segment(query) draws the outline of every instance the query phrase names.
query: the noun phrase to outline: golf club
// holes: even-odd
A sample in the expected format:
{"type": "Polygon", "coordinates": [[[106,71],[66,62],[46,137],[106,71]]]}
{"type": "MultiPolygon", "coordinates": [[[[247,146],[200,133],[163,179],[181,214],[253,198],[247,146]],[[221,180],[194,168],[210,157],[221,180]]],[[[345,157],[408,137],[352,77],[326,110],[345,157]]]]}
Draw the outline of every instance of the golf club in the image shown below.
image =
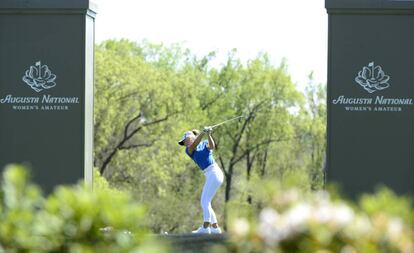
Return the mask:
{"type": "Polygon", "coordinates": [[[243,115],[239,116],[238,116],[224,121],[219,123],[212,126],[206,127],[203,129],[209,128],[213,129],[219,126],[234,120],[244,117],[243,115]]]}

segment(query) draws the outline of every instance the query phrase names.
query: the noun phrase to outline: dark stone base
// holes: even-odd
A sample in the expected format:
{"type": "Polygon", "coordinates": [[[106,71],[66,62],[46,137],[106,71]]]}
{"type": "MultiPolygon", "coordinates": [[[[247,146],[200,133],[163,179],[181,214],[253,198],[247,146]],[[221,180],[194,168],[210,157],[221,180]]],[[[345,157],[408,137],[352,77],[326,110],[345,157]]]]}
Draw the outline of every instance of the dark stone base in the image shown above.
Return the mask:
{"type": "Polygon", "coordinates": [[[160,237],[164,239],[171,244],[172,252],[193,253],[203,253],[214,252],[221,251],[217,249],[226,247],[228,240],[227,234],[172,234],[170,235],[161,235],[160,237]]]}

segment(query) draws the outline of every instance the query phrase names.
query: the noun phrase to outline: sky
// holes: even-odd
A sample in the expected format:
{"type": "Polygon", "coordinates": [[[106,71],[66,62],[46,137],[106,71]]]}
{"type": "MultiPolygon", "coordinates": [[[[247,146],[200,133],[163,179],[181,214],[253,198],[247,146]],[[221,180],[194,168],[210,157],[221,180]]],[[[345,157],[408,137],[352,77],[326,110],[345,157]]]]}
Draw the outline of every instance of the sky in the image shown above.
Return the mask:
{"type": "Polygon", "coordinates": [[[284,58],[288,66],[288,71],[299,88],[303,88],[308,82],[309,72],[314,71],[314,80],[319,83],[326,83],[327,75],[327,22],[328,18],[324,6],[324,0],[155,0],[91,0],[99,6],[96,21],[96,42],[99,43],[107,39],[118,39],[125,38],[139,42],[145,39],[154,43],[162,43],[166,45],[178,43],[192,52],[201,57],[212,51],[217,51],[217,56],[212,64],[219,67],[224,63],[229,51],[236,47],[239,56],[243,62],[254,58],[262,52],[267,52],[273,64],[277,67],[284,58]]]}

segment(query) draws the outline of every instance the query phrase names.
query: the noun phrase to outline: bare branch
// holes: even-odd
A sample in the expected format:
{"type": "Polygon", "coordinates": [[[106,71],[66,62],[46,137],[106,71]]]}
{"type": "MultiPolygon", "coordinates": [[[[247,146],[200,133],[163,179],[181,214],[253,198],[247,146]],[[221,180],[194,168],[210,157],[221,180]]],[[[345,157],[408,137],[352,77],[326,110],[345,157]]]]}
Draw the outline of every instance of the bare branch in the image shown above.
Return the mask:
{"type": "MultiPolygon", "coordinates": [[[[119,142],[110,153],[106,159],[104,161],[100,169],[100,172],[102,176],[104,172],[108,165],[115,155],[119,150],[126,149],[124,148],[125,143],[129,140],[137,133],[143,128],[152,125],[160,123],[167,120],[168,119],[170,115],[168,115],[163,118],[158,119],[150,122],[145,123],[141,125],[129,133],[128,134],[128,129],[132,122],[136,120],[140,117],[141,114],[140,114],[128,122],[125,128],[124,135],[123,139],[119,141],[119,142]]],[[[134,145],[131,145],[131,149],[132,147],[134,145]]]]}
{"type": "Polygon", "coordinates": [[[152,121],[153,122],[144,123],[143,126],[144,127],[155,124],[159,123],[163,121],[165,121],[172,115],[173,115],[172,113],[171,115],[167,115],[163,118],[152,121]]]}
{"type": "Polygon", "coordinates": [[[126,95],[119,98],[118,97],[118,101],[121,101],[126,99],[132,96],[134,96],[140,93],[138,92],[133,92],[131,93],[126,95]]]}
{"type": "Polygon", "coordinates": [[[203,110],[205,110],[221,98],[221,96],[225,93],[221,93],[216,96],[210,101],[203,105],[201,105],[201,110],[205,111],[203,110]]]}
{"type": "Polygon", "coordinates": [[[260,148],[261,146],[269,144],[275,142],[279,142],[289,140],[291,139],[270,139],[263,142],[259,143],[248,149],[242,154],[237,158],[233,160],[233,165],[237,163],[245,157],[248,153],[249,152],[253,151],[260,148]]]}
{"type": "Polygon", "coordinates": [[[122,146],[117,149],[121,150],[127,150],[140,147],[149,147],[153,145],[153,143],[145,143],[143,144],[137,144],[126,146],[122,146]]]}
{"type": "Polygon", "coordinates": [[[221,156],[219,156],[219,160],[224,173],[226,176],[227,178],[228,174],[228,173],[225,168],[224,162],[221,156]]]}
{"type": "Polygon", "coordinates": [[[126,139],[128,135],[128,131],[130,126],[132,123],[140,118],[141,118],[142,114],[141,111],[139,114],[128,122],[127,123],[124,130],[124,139],[126,139]]]}

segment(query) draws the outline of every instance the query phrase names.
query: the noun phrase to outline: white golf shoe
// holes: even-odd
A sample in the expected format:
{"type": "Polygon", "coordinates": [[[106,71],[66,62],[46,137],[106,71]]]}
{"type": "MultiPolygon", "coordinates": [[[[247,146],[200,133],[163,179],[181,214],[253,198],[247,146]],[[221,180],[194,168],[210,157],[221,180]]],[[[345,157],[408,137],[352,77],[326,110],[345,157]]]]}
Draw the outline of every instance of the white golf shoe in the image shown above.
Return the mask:
{"type": "Polygon", "coordinates": [[[211,229],[211,234],[221,234],[222,232],[222,231],[218,226],[217,228],[211,227],[210,231],[211,229]]]}
{"type": "Polygon", "coordinates": [[[192,231],[192,233],[197,234],[211,234],[211,230],[210,227],[205,228],[202,226],[200,227],[196,230],[192,231]]]}

